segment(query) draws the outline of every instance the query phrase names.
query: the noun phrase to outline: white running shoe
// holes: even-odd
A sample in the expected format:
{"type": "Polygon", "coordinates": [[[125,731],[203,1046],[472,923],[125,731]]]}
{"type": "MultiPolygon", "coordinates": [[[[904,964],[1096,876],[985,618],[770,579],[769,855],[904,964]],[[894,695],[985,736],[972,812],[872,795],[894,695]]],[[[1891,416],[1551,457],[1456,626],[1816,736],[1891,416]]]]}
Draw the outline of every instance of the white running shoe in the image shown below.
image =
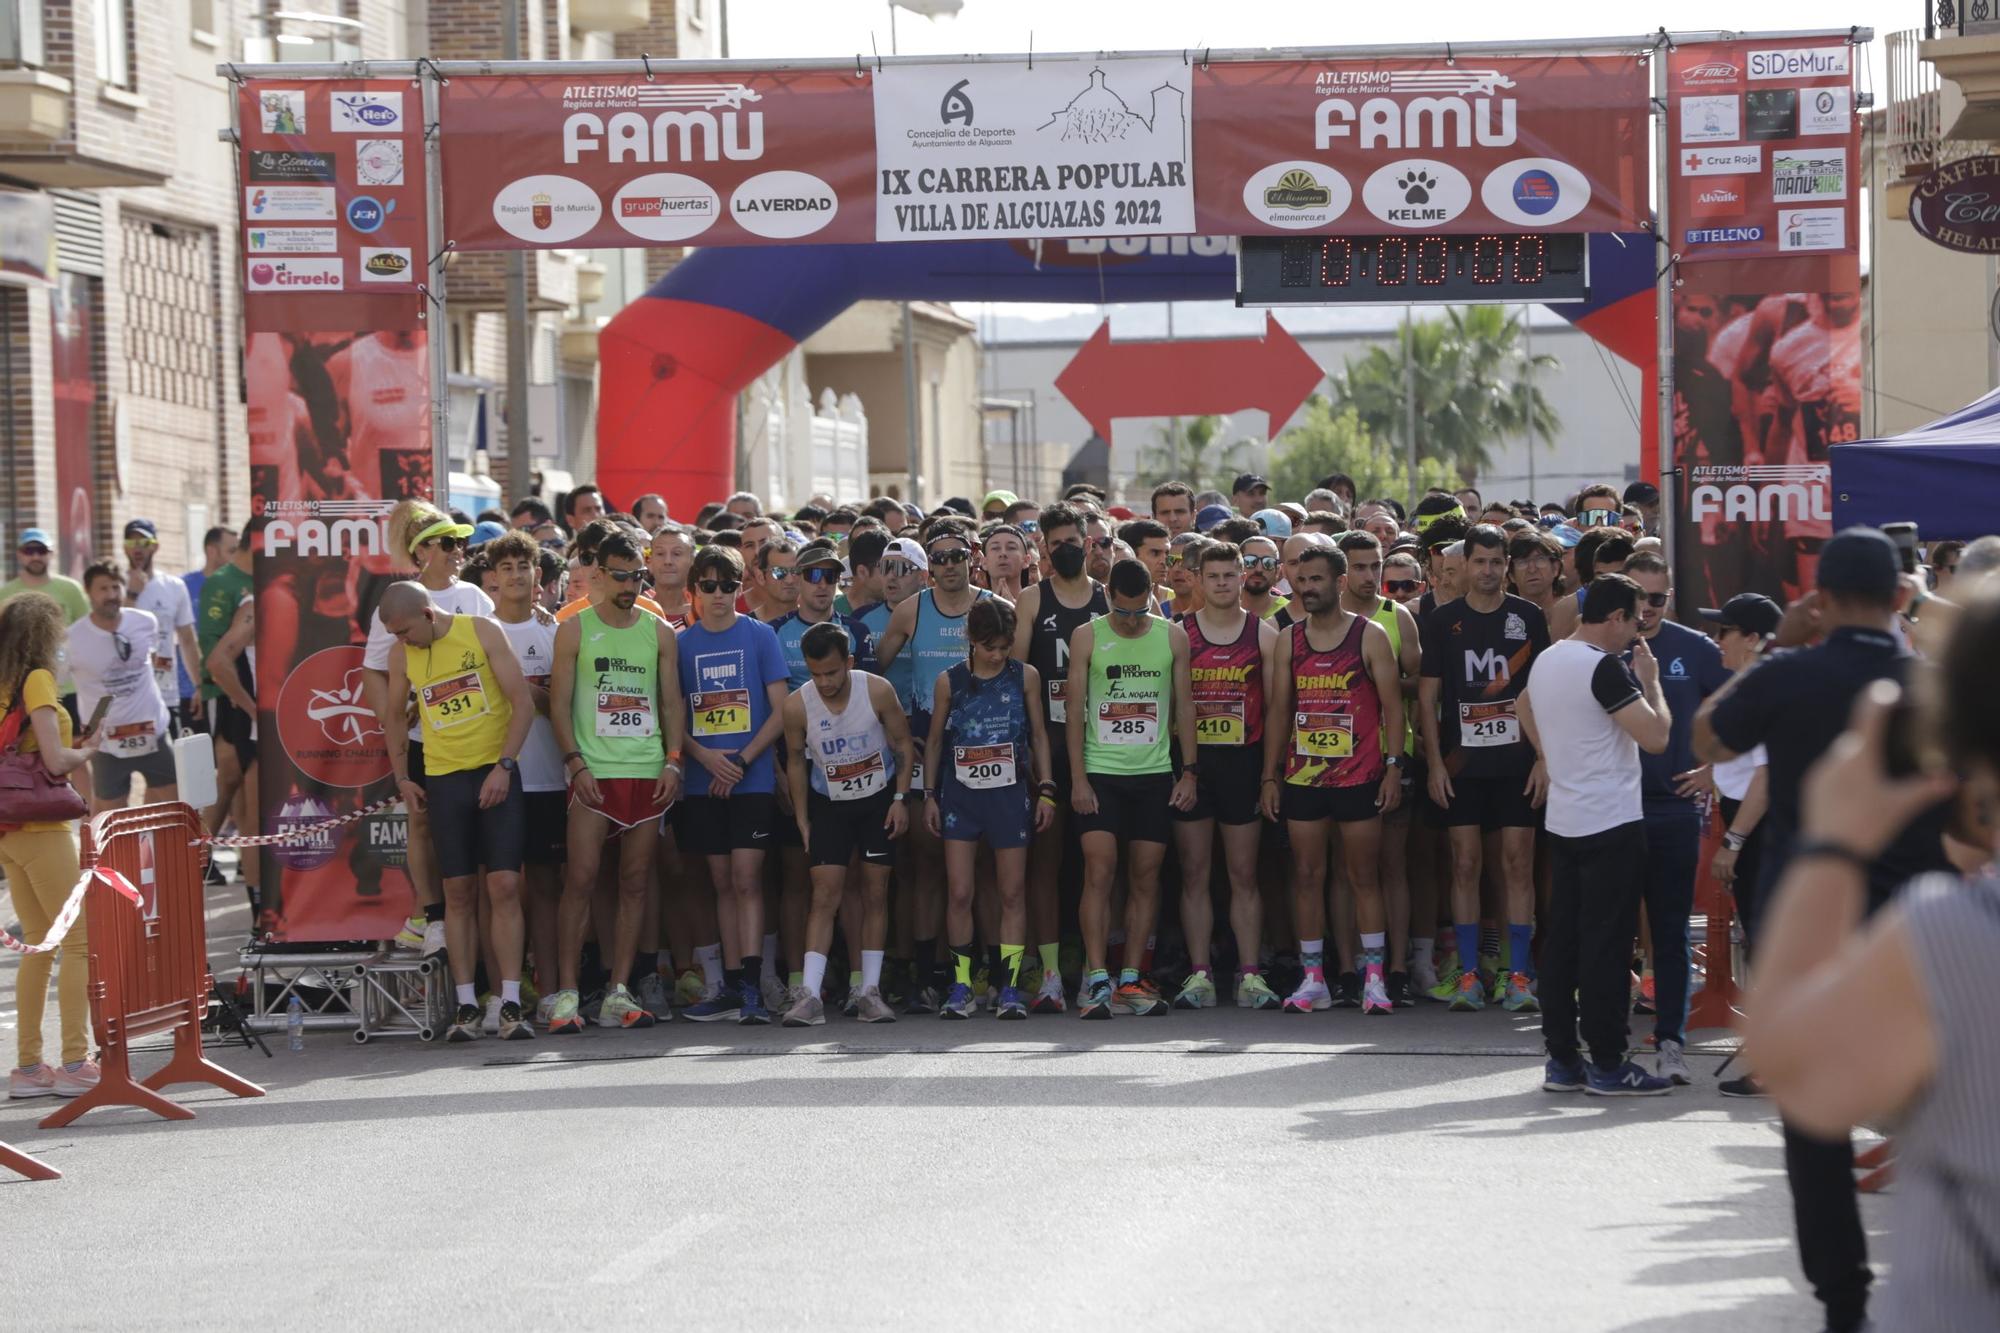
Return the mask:
{"type": "Polygon", "coordinates": [[[499,993],[491,993],[487,999],[483,1022],[483,1030],[489,1034],[498,1034],[500,1027],[500,1013],[502,1001],[499,993]]]}
{"type": "Polygon", "coordinates": [[[1044,973],[1039,989],[1029,1007],[1032,1013],[1064,1013],[1067,1007],[1062,979],[1059,972],[1044,973]]]}
{"type": "Polygon", "coordinates": [[[1286,1013],[1305,1013],[1330,1009],[1332,1005],[1332,997],[1329,989],[1323,978],[1308,976],[1301,983],[1298,989],[1285,999],[1282,1008],[1286,1013]]]}
{"type": "Polygon", "coordinates": [[[1684,1043],[1670,1039],[1659,1041],[1659,1047],[1656,1070],[1658,1076],[1680,1086],[1689,1086],[1694,1082],[1684,1054],[1684,1043]]]}
{"type": "Polygon", "coordinates": [[[442,921],[428,923],[425,928],[421,952],[422,956],[428,958],[444,953],[446,949],[445,929],[442,921]]]}

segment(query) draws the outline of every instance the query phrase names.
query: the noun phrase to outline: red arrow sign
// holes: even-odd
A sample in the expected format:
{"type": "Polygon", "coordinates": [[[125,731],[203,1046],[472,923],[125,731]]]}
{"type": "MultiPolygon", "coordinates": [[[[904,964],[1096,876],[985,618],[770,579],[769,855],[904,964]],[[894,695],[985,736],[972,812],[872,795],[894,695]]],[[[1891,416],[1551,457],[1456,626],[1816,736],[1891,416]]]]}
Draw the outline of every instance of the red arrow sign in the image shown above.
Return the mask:
{"type": "Polygon", "coordinates": [[[1266,411],[1274,434],[1320,384],[1324,371],[1268,311],[1263,338],[1112,342],[1108,317],[1056,378],[1056,387],[1103,438],[1110,439],[1113,418],[1187,416],[1230,412],[1248,408],[1266,411]]]}

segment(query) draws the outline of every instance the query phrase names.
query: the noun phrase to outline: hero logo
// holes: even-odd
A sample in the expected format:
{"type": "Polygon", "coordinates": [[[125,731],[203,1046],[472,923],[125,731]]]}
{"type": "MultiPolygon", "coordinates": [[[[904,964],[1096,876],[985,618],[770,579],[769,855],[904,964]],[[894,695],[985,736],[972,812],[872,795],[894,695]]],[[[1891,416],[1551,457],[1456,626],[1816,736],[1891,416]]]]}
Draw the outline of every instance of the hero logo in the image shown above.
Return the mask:
{"type": "Polygon", "coordinates": [[[337,132],[360,133],[403,129],[402,92],[370,93],[340,94],[333,97],[333,129],[337,132]]]}
{"type": "Polygon", "coordinates": [[[1471,186],[1463,173],[1446,163],[1432,159],[1408,159],[1386,165],[1373,173],[1362,188],[1363,205],[1379,219],[1403,228],[1430,228],[1450,221],[1464,212],[1471,202],[1471,186]]]}
{"type": "Polygon", "coordinates": [[[1714,60],[1692,66],[1680,72],[1683,86],[1730,84],[1736,83],[1742,72],[1737,65],[1726,61],[1714,60]]]}
{"type": "Polygon", "coordinates": [[[1690,516],[1697,523],[1713,516],[1727,522],[1783,522],[1813,520],[1830,521],[1830,465],[1823,464],[1746,466],[1739,468],[1698,470],[1690,498],[1690,516]],[[1699,480],[1705,474],[1721,477],[1724,473],[1741,476],[1742,480],[1725,486],[1699,480]]]}
{"type": "MultiPolygon", "coordinates": [[[[1492,97],[1488,95],[1476,101],[1460,96],[1416,96],[1404,102],[1392,97],[1371,97],[1356,105],[1349,99],[1329,96],[1316,108],[1315,147],[1324,151],[1337,139],[1356,137],[1363,151],[1378,148],[1397,150],[1428,148],[1505,147],[1516,143],[1517,102],[1511,97],[1492,97]]],[[[1512,87],[1511,80],[1497,79],[1500,84],[1512,87]]]]}

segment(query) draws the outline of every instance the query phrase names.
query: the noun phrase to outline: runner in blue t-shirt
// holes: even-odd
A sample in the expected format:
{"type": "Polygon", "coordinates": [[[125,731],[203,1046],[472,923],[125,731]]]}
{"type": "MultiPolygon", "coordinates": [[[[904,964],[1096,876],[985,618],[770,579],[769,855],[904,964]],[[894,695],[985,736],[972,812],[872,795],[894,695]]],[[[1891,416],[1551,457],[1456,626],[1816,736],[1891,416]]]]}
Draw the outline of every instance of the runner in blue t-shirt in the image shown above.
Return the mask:
{"type": "Polygon", "coordinates": [[[686,795],[676,814],[676,834],[683,855],[706,855],[716,888],[724,945],[743,950],[734,962],[726,955],[723,993],[686,1011],[697,1022],[733,1017],[744,1023],[769,1023],[772,1018],[759,993],[763,928],[763,863],[777,817],[773,752],[782,735],[782,708],[789,689],[783,654],[772,628],[738,614],[734,602],[743,580],[741,557],[729,547],[707,546],[695,553],[688,582],[700,618],[680,633],[679,674],[688,709],[686,795]]]}
{"type": "Polygon", "coordinates": [[[793,579],[798,582],[798,607],[770,624],[778,636],[793,691],[804,687],[811,679],[801,644],[806,632],[817,624],[831,621],[846,630],[856,670],[876,675],[873,636],[857,617],[836,612],[832,605],[846,565],[830,541],[813,541],[800,550],[793,568],[793,579]]]}

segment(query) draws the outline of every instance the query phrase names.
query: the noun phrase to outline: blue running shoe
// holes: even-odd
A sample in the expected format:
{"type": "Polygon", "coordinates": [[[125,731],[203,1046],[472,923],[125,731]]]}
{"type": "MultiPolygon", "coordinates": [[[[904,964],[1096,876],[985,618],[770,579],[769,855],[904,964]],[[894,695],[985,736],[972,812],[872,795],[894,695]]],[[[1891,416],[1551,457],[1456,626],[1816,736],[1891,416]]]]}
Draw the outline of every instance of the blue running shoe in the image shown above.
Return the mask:
{"type": "Polygon", "coordinates": [[[1618,1097],[1665,1096],[1673,1089],[1670,1081],[1648,1073],[1636,1063],[1628,1060],[1614,1070],[1604,1070],[1593,1064],[1588,1067],[1585,1094],[1595,1096],[1618,1097]]]}
{"type": "Polygon", "coordinates": [[[727,986],[720,988],[717,994],[684,1009],[681,1015],[686,1019],[697,1022],[712,1022],[738,1018],[741,1001],[740,994],[731,992],[727,986]]]}
{"type": "Polygon", "coordinates": [[[1021,988],[1014,986],[1001,987],[996,1013],[997,1018],[1003,1020],[1024,1020],[1028,1015],[1028,1007],[1021,988]]]}
{"type": "Polygon", "coordinates": [[[1554,1093],[1585,1091],[1587,1078],[1585,1064],[1579,1059],[1567,1065],[1552,1057],[1545,1063],[1543,1090],[1554,1093]]]}
{"type": "Polygon", "coordinates": [[[771,1025],[773,1017],[763,1000],[761,990],[757,983],[746,980],[742,988],[738,1021],[742,1025],[771,1025]]]}
{"type": "Polygon", "coordinates": [[[977,1011],[977,1001],[970,986],[964,983],[955,983],[947,994],[939,1010],[939,1017],[950,1020],[962,1020],[970,1017],[977,1011]]]}

